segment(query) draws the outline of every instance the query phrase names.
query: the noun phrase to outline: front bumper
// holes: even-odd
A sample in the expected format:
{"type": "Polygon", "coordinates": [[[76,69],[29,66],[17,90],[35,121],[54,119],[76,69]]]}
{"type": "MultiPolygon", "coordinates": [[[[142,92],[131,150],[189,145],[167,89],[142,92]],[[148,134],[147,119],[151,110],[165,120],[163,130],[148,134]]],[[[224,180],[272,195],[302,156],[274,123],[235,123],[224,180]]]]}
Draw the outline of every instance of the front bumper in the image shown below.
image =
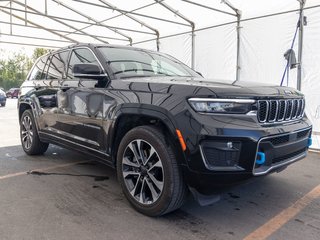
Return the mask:
{"type": "Polygon", "coordinates": [[[185,179],[188,185],[203,194],[210,194],[216,192],[218,188],[236,184],[254,176],[261,176],[272,172],[281,170],[290,164],[306,156],[311,132],[311,125],[309,121],[306,117],[292,122],[280,124],[267,125],[263,125],[257,122],[256,116],[249,116],[237,115],[232,116],[191,114],[189,111],[189,114],[183,114],[191,117],[188,121],[183,121],[179,120],[179,123],[189,123],[178,125],[187,144],[187,150],[185,151],[186,165],[183,167],[185,179]],[[263,164],[258,153],[264,153],[264,159],[263,164]]]}

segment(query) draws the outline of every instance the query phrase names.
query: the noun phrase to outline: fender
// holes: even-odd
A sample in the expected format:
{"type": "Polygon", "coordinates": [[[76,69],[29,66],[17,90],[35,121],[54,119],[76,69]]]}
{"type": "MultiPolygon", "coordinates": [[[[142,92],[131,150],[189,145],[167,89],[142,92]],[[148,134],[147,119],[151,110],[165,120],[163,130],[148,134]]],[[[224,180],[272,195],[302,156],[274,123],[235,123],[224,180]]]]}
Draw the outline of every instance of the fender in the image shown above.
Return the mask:
{"type": "Polygon", "coordinates": [[[31,96],[25,95],[24,96],[20,96],[18,102],[19,120],[19,122],[22,114],[21,108],[23,107],[20,105],[28,105],[31,110],[33,114],[34,119],[37,130],[38,132],[39,130],[39,125],[38,120],[40,113],[39,111],[41,111],[40,107],[35,100],[37,98],[32,98],[31,96]]]}
{"type": "MultiPolygon", "coordinates": [[[[146,104],[139,104],[124,104],[115,109],[113,117],[112,122],[108,136],[108,144],[107,148],[112,155],[113,144],[115,143],[117,128],[118,123],[121,116],[128,114],[141,116],[152,117],[158,119],[166,126],[169,131],[169,133],[174,139],[174,140],[178,142],[178,137],[176,134],[177,125],[171,113],[165,109],[157,106],[146,104]]],[[[184,160],[179,164],[184,164],[186,163],[184,154],[179,147],[179,152],[184,156],[179,158],[184,160]]]]}

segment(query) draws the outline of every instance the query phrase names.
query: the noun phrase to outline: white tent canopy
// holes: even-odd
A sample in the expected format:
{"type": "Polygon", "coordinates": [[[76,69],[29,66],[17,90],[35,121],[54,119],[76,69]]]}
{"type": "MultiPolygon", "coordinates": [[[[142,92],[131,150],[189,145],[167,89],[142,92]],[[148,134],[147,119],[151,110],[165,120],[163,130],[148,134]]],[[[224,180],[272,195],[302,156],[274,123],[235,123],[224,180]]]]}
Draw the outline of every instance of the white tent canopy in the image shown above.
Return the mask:
{"type": "MultiPolygon", "coordinates": [[[[8,44],[57,48],[77,42],[106,43],[131,45],[165,52],[174,56],[203,74],[206,78],[217,79],[263,82],[279,85],[287,62],[283,55],[291,46],[296,29],[302,2],[297,0],[211,0],[207,1],[193,0],[139,0],[133,1],[103,0],[0,0],[0,48],[4,48],[8,44]]],[[[299,48],[302,51],[301,90],[306,95],[307,105],[307,113],[313,124],[313,148],[320,148],[320,84],[318,80],[320,73],[320,0],[304,0],[303,15],[307,17],[307,25],[303,26],[303,48],[299,44],[300,40],[298,35],[292,48],[298,57],[299,48]]],[[[289,77],[284,79],[284,84],[297,88],[297,68],[289,71],[289,77]]]]}

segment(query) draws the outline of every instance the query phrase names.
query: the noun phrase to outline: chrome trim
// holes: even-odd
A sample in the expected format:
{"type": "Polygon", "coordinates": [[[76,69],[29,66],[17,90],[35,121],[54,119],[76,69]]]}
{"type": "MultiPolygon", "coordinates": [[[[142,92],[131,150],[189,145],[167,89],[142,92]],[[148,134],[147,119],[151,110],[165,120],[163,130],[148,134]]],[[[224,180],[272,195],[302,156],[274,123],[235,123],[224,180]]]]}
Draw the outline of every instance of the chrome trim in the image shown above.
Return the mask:
{"type": "Polygon", "coordinates": [[[94,129],[101,130],[101,127],[88,124],[79,122],[74,122],[74,123],[82,126],[89,127],[94,129]]]}
{"type": "MultiPolygon", "coordinates": [[[[76,46],[78,47],[73,47],[65,51],[69,51],[68,62],[67,64],[66,75],[68,75],[69,68],[68,68],[71,57],[73,50],[80,49],[87,49],[92,53],[94,57],[97,61],[99,66],[103,73],[104,74],[98,75],[101,76],[105,76],[109,78],[109,76],[107,72],[106,71],[98,58],[91,48],[90,48],[86,46],[76,46]]],[[[72,79],[65,78],[60,80],[58,80],[58,83],[59,87],[64,87],[64,82],[67,81],[74,80],[72,79]]],[[[51,56],[56,53],[50,53],[50,57],[51,56]]],[[[76,77],[71,71],[72,76],[76,77]]]]}
{"type": "Polygon", "coordinates": [[[255,110],[251,110],[253,111],[248,111],[250,112],[246,113],[246,115],[251,116],[257,116],[257,111],[255,110]]]}
{"type": "MultiPolygon", "coordinates": [[[[308,151],[303,152],[305,153],[300,154],[297,156],[290,158],[289,159],[284,161],[277,164],[272,165],[266,170],[262,172],[256,173],[254,172],[256,164],[256,158],[255,158],[253,166],[252,173],[255,176],[257,176],[265,174],[276,168],[286,165],[288,165],[306,156],[306,152],[308,151]]],[[[286,133],[269,136],[260,138],[257,144],[256,152],[255,156],[257,156],[258,149],[261,142],[262,141],[270,138],[279,137],[287,135],[297,134],[297,133],[312,129],[313,128],[309,127],[307,128],[306,128],[294,131],[290,133],[286,133]]],[[[298,141],[302,141],[301,139],[298,141]]],[[[303,139],[305,139],[304,137],[303,139]]]]}
{"type": "Polygon", "coordinates": [[[270,166],[268,169],[262,172],[254,173],[253,171],[253,175],[256,176],[260,176],[268,173],[273,170],[282,166],[288,165],[301,159],[307,156],[307,151],[305,151],[305,152],[297,156],[290,158],[287,160],[278,164],[270,166]]]}
{"type": "Polygon", "coordinates": [[[63,135],[67,137],[68,137],[78,140],[91,144],[96,146],[100,146],[101,145],[96,142],[85,138],[84,138],[74,135],[71,134],[60,130],[58,130],[50,127],[46,128],[50,131],[63,135]]]}
{"type": "Polygon", "coordinates": [[[300,104],[302,104],[300,116],[298,117],[302,118],[304,116],[305,106],[305,101],[302,100],[302,103],[300,104]]]}
{"type": "Polygon", "coordinates": [[[54,138],[62,140],[62,142],[65,141],[63,142],[68,142],[72,144],[77,145],[81,147],[85,148],[91,151],[94,151],[101,154],[105,154],[104,155],[109,157],[110,155],[106,153],[101,151],[87,146],[79,143],[77,143],[73,141],[67,140],[69,139],[62,138],[53,134],[48,133],[41,131],[38,133],[45,135],[50,136],[54,138]]]}
{"type": "Polygon", "coordinates": [[[258,109],[257,116],[258,121],[263,124],[271,124],[283,122],[288,122],[300,119],[303,117],[305,100],[303,99],[296,98],[294,99],[289,99],[259,100],[257,105],[258,109]],[[270,115],[271,115],[272,107],[276,103],[276,107],[275,112],[272,112],[275,116],[269,119],[270,115]],[[265,112],[261,110],[261,105],[263,104],[267,105],[266,106],[265,112]],[[266,117],[262,119],[260,119],[260,115],[262,114],[264,113],[266,117]],[[280,119],[280,111],[283,110],[284,112],[283,117],[282,114],[280,119]]]}
{"type": "Polygon", "coordinates": [[[270,104],[269,112],[271,112],[271,110],[273,106],[272,106],[274,102],[276,105],[276,110],[274,116],[274,118],[273,119],[269,119],[268,117],[268,122],[271,122],[272,123],[276,121],[278,108],[278,101],[274,100],[272,100],[271,99],[270,104]]]}
{"type": "Polygon", "coordinates": [[[297,119],[299,117],[301,113],[302,103],[301,99],[299,99],[298,102],[297,115],[297,119]]]}
{"type": "Polygon", "coordinates": [[[263,102],[259,100],[258,103],[258,107],[257,105],[258,111],[257,115],[258,117],[258,121],[262,123],[266,122],[268,117],[269,107],[269,102],[267,101],[262,101],[266,103],[266,109],[265,113],[266,111],[265,117],[264,119],[260,119],[259,112],[260,114],[260,102],[263,102]]]}
{"type": "Polygon", "coordinates": [[[188,101],[201,102],[225,102],[230,103],[228,102],[235,103],[251,103],[251,104],[256,102],[255,100],[251,99],[228,99],[212,98],[189,98],[188,101]]]}
{"type": "MultiPolygon", "coordinates": [[[[91,48],[90,48],[86,46],[77,46],[79,47],[74,47],[70,49],[70,57],[68,58],[71,58],[72,51],[76,49],[88,49],[93,54],[97,61],[101,69],[105,75],[105,76],[109,76],[108,75],[103,66],[96,55],[91,48]]],[[[69,66],[69,61],[68,64],[69,66]]]]}

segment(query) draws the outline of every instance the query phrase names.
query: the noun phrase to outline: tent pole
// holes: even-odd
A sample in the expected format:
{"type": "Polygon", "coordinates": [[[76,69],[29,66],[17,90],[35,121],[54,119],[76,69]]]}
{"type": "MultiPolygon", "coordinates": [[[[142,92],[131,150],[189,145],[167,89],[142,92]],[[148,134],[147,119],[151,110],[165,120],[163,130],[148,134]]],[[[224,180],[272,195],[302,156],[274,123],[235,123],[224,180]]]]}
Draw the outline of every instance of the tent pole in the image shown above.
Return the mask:
{"type": "MultiPolygon", "coordinates": [[[[71,38],[64,36],[63,35],[59,33],[49,29],[43,26],[29,20],[27,20],[27,24],[28,23],[40,29],[46,30],[47,31],[60,37],[75,43],[79,43],[77,41],[71,38]]],[[[25,19],[24,18],[14,14],[11,14],[11,15],[17,19],[22,20],[20,21],[25,21],[25,19]]],[[[6,11],[1,8],[0,7],[0,12],[2,12],[10,16],[10,13],[11,12],[6,11]]],[[[1,42],[3,42],[2,40],[1,42]]]]}
{"type": "Polygon", "coordinates": [[[241,15],[241,11],[235,7],[227,0],[222,0],[221,2],[225,4],[231,9],[235,12],[237,19],[237,48],[236,65],[236,78],[235,82],[239,81],[240,79],[240,72],[241,68],[240,63],[240,31],[241,25],[240,27],[241,15]]]}
{"type": "MultiPolygon", "coordinates": [[[[99,23],[99,21],[87,15],[82,12],[75,9],[61,2],[56,0],[52,0],[52,1],[57,3],[67,9],[71,10],[71,11],[76,13],[94,22],[100,26],[104,27],[111,31],[115,32],[117,34],[121,35],[123,37],[127,38],[128,42],[129,40],[130,46],[132,43],[132,38],[129,36],[116,29],[113,29],[106,25],[102,23],[99,23]]],[[[80,31],[82,31],[81,29],[80,31]]]]}
{"type": "Polygon", "coordinates": [[[195,28],[193,24],[192,28],[191,37],[192,44],[191,48],[192,46],[191,53],[191,67],[194,71],[195,69],[195,28]]]}
{"type": "Polygon", "coordinates": [[[156,32],[157,34],[156,42],[156,46],[158,53],[160,50],[160,35],[158,31],[156,32]]]}
{"type": "Polygon", "coordinates": [[[237,64],[236,69],[236,81],[239,81],[240,79],[240,69],[241,71],[240,62],[240,33],[241,25],[240,27],[241,14],[237,14],[237,51],[236,62],[237,60],[236,66],[237,64]]]}
{"type": "Polygon", "coordinates": [[[10,1],[10,34],[11,36],[13,32],[12,29],[12,1],[10,1]]]}
{"type": "Polygon", "coordinates": [[[298,52],[298,57],[297,76],[297,90],[301,90],[302,72],[302,57],[303,43],[304,17],[303,10],[306,0],[298,0],[300,4],[300,12],[299,29],[299,33],[298,52]]]}
{"type": "Polygon", "coordinates": [[[195,28],[195,23],[185,16],[178,11],[179,10],[174,9],[169,5],[163,1],[159,0],[153,0],[156,2],[160,5],[162,6],[179,17],[185,21],[189,23],[192,30],[191,47],[191,68],[194,69],[195,61],[195,54],[194,56],[195,48],[195,34],[194,36],[195,28]]]}
{"type": "Polygon", "coordinates": [[[26,8],[27,4],[27,0],[25,0],[25,26],[27,26],[27,6],[26,8]]]}

